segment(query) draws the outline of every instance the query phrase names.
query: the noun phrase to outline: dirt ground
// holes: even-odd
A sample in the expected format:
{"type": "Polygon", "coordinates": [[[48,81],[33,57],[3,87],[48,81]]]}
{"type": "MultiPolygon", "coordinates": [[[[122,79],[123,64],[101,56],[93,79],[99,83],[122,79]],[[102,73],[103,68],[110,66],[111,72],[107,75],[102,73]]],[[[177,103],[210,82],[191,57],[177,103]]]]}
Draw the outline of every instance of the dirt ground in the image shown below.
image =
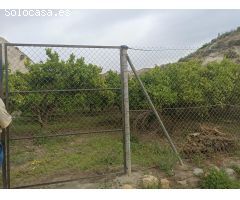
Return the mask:
{"type": "MultiPolygon", "coordinates": [[[[37,187],[35,188],[58,189],[122,189],[126,185],[131,185],[135,189],[142,189],[141,182],[143,175],[150,175],[154,176],[158,178],[158,180],[164,179],[168,180],[170,184],[170,188],[174,189],[183,188],[199,188],[199,184],[200,178],[194,175],[194,171],[198,166],[185,160],[185,165],[183,166],[179,165],[175,166],[171,173],[165,174],[167,173],[156,167],[154,167],[142,170],[133,170],[131,176],[123,175],[125,174],[107,176],[105,177],[85,179],[77,181],[49,185],[45,186],[37,187]]],[[[236,157],[229,158],[217,157],[211,161],[204,163],[204,168],[201,169],[205,170],[208,168],[213,168],[222,169],[230,167],[234,165],[240,166],[240,159],[236,157]]]]}
{"type": "MultiPolygon", "coordinates": [[[[93,135],[75,136],[64,138],[59,138],[52,140],[15,141],[10,144],[11,150],[11,187],[17,187],[32,184],[72,179],[73,178],[77,181],[63,182],[56,184],[35,186],[35,188],[122,188],[124,184],[129,184],[134,188],[141,188],[140,182],[144,175],[152,175],[160,179],[167,179],[170,183],[170,188],[198,188],[199,177],[193,176],[193,169],[200,168],[204,170],[209,167],[214,166],[219,168],[230,167],[235,163],[240,167],[239,149],[234,146],[232,141],[238,141],[230,135],[220,132],[214,127],[209,130],[204,129],[196,130],[190,134],[179,134],[173,135],[173,139],[176,144],[178,149],[185,147],[185,151],[184,162],[186,166],[182,167],[176,164],[177,160],[170,149],[164,137],[154,134],[132,134],[131,141],[133,172],[130,178],[124,175],[99,176],[96,178],[82,178],[111,172],[122,171],[122,158],[123,154],[122,150],[122,138],[121,134],[115,133],[106,133],[99,135],[93,135]],[[229,147],[234,147],[233,153],[229,147]],[[205,149],[211,149],[206,152],[205,149]],[[198,151],[191,151],[193,149],[198,151]]],[[[233,133],[238,136],[236,127],[234,125],[233,133]]]]}

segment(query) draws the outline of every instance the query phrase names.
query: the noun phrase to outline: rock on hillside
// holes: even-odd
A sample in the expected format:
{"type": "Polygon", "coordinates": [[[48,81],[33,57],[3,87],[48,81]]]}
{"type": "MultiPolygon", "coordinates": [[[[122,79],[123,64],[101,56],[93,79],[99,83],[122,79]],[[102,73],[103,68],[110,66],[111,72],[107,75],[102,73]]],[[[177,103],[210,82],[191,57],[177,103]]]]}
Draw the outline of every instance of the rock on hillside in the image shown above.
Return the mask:
{"type": "MultiPolygon", "coordinates": [[[[25,67],[24,62],[27,57],[27,56],[16,47],[11,46],[9,47],[8,48],[8,59],[9,67],[12,73],[13,72],[18,71],[22,72],[26,72],[28,70],[25,67]]],[[[1,37],[0,38],[0,44],[7,43],[8,41],[1,37]]],[[[3,57],[4,55],[4,50],[3,52],[3,57]]]]}
{"type": "Polygon", "coordinates": [[[199,59],[203,61],[203,64],[205,64],[212,61],[220,61],[225,57],[231,59],[236,62],[240,63],[240,28],[239,26],[236,30],[230,31],[223,34],[219,34],[217,38],[213,39],[212,41],[208,43],[203,45],[203,46],[193,53],[189,55],[184,58],[180,59],[180,61],[185,61],[191,59],[199,59]]]}

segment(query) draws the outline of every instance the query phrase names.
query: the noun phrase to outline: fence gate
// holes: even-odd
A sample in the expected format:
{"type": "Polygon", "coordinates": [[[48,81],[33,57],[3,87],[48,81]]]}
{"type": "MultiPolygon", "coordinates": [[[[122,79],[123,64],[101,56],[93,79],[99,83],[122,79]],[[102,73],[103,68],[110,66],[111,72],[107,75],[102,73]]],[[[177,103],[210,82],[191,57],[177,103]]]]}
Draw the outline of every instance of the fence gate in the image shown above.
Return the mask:
{"type": "MultiPolygon", "coordinates": [[[[21,188],[41,186],[73,181],[81,179],[94,179],[111,175],[116,175],[120,173],[131,174],[130,127],[129,114],[131,110],[131,121],[137,121],[142,115],[136,113],[140,111],[149,114],[149,110],[145,111],[148,105],[156,120],[156,131],[162,130],[172,149],[175,157],[183,164],[182,160],[164,124],[159,114],[159,105],[151,99],[135,67],[141,63],[144,56],[138,55],[139,62],[135,59],[131,60],[132,54],[139,51],[146,53],[141,49],[131,49],[129,57],[127,46],[105,46],[71,45],[29,44],[6,43],[0,52],[0,68],[1,96],[4,100],[8,111],[13,116],[13,122],[6,130],[2,130],[1,141],[4,151],[4,160],[2,168],[2,183],[4,188],[21,188]],[[129,92],[128,81],[131,80],[131,90],[136,86],[134,76],[138,82],[137,91],[131,93],[131,97],[141,95],[138,101],[131,100],[131,108],[129,112],[129,92]],[[129,74],[128,64],[134,73],[129,74]],[[143,103],[140,107],[139,101],[143,103]],[[142,92],[143,96],[137,92],[142,92]]],[[[146,146],[139,144],[134,146],[134,158],[146,159],[137,153],[140,148],[150,149],[158,159],[150,162],[162,162],[159,152],[159,146],[146,146]]],[[[133,134],[140,132],[132,129],[133,134]]],[[[153,52],[148,50],[145,52],[153,52]]]]}
{"type": "Polygon", "coordinates": [[[126,52],[128,47],[122,46],[53,45],[45,44],[27,44],[5,43],[3,49],[1,61],[1,87],[1,95],[6,104],[7,110],[11,113],[13,120],[11,126],[2,132],[2,142],[4,146],[5,160],[2,171],[4,188],[17,188],[41,186],[53,183],[60,183],[84,178],[86,173],[88,178],[119,172],[123,163],[125,173],[131,173],[130,150],[128,91],[128,74],[126,52]],[[118,145],[123,145],[122,151],[119,152],[121,159],[112,156],[112,152],[119,150],[118,145]],[[124,132],[123,137],[120,133],[124,132]]]}

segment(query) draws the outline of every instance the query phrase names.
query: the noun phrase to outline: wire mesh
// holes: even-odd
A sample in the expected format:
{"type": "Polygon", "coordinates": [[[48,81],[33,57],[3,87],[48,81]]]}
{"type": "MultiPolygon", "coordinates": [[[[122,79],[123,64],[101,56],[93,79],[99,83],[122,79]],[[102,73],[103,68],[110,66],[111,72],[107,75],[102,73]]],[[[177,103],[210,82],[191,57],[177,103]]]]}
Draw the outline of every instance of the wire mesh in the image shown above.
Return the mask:
{"type": "MultiPolygon", "coordinates": [[[[8,110],[13,117],[13,122],[9,130],[11,141],[10,145],[11,175],[12,187],[44,185],[49,182],[58,183],[70,180],[76,180],[76,176],[82,177],[101,175],[118,171],[123,163],[123,148],[122,135],[117,133],[122,132],[122,116],[121,83],[119,62],[119,48],[115,47],[101,48],[90,48],[77,46],[39,45],[24,45],[16,44],[7,47],[7,58],[9,69],[9,74],[4,76],[4,86],[9,85],[5,89],[6,93],[8,110]]],[[[234,157],[239,155],[239,148],[240,96],[240,72],[239,57],[232,51],[226,50],[223,55],[219,55],[217,50],[211,48],[206,51],[189,48],[169,48],[129,47],[128,53],[166,128],[185,161],[194,161],[200,157],[205,161],[211,161],[215,158],[234,157]]],[[[157,166],[169,172],[177,162],[177,158],[171,150],[158,123],[149,106],[140,87],[133,74],[129,68],[129,91],[132,165],[135,170],[141,167],[157,166]]]]}
{"type": "Polygon", "coordinates": [[[62,45],[31,45],[11,44],[6,46],[6,62],[8,69],[8,74],[4,73],[5,98],[8,110],[13,117],[13,121],[9,129],[10,143],[10,165],[11,187],[20,187],[24,185],[38,185],[65,180],[73,179],[77,176],[91,176],[120,171],[123,162],[122,145],[122,112],[120,70],[120,47],[95,47],[62,45]]]}
{"type": "MultiPolygon", "coordinates": [[[[197,160],[200,156],[203,161],[213,161],[215,158],[220,160],[227,157],[237,157],[239,152],[239,132],[240,116],[239,109],[240,67],[239,62],[236,58],[236,53],[228,50],[223,54],[214,49],[209,50],[208,52],[190,48],[163,48],[141,47],[134,47],[129,49],[128,54],[147,90],[166,128],[180,152],[182,157],[191,162],[197,160]]],[[[130,116],[132,133],[132,137],[137,138],[144,138],[144,140],[150,140],[148,149],[150,157],[148,163],[156,164],[161,168],[166,169],[171,169],[176,161],[174,157],[169,151],[163,132],[160,127],[156,118],[150,108],[134,75],[130,72],[129,90],[130,92],[130,116]],[[153,143],[157,146],[152,147],[153,143]]],[[[133,164],[145,164],[147,162],[133,156],[133,164]]]]}

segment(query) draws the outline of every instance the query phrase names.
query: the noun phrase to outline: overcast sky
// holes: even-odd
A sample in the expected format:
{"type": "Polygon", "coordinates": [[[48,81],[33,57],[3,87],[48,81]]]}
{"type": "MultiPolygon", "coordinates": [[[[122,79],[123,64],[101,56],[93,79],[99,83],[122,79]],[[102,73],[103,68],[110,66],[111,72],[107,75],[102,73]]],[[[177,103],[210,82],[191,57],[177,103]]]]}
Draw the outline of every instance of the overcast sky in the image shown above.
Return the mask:
{"type": "Polygon", "coordinates": [[[8,17],[4,16],[4,10],[0,11],[0,35],[11,42],[38,43],[58,43],[81,44],[119,45],[124,44],[142,46],[198,46],[213,39],[217,34],[234,29],[240,25],[240,10],[77,10],[71,11],[70,17],[8,17]]]}
{"type": "MultiPolygon", "coordinates": [[[[178,48],[191,47],[199,47],[214,38],[219,34],[234,29],[240,25],[240,10],[70,10],[70,16],[66,17],[5,17],[5,10],[0,10],[0,36],[6,38],[9,42],[28,43],[43,43],[76,44],[107,45],[118,45],[127,44],[128,46],[147,47],[174,47],[178,48]]],[[[147,67],[168,62],[174,61],[188,54],[190,52],[165,52],[154,57],[152,53],[143,52],[145,53],[135,55],[139,67],[147,67]]],[[[107,58],[102,58],[106,62],[107,58]]],[[[118,60],[117,56],[114,60],[118,60]]],[[[83,56],[87,56],[88,52],[87,53],[83,56]]],[[[101,64],[106,66],[106,63],[101,64]]]]}

